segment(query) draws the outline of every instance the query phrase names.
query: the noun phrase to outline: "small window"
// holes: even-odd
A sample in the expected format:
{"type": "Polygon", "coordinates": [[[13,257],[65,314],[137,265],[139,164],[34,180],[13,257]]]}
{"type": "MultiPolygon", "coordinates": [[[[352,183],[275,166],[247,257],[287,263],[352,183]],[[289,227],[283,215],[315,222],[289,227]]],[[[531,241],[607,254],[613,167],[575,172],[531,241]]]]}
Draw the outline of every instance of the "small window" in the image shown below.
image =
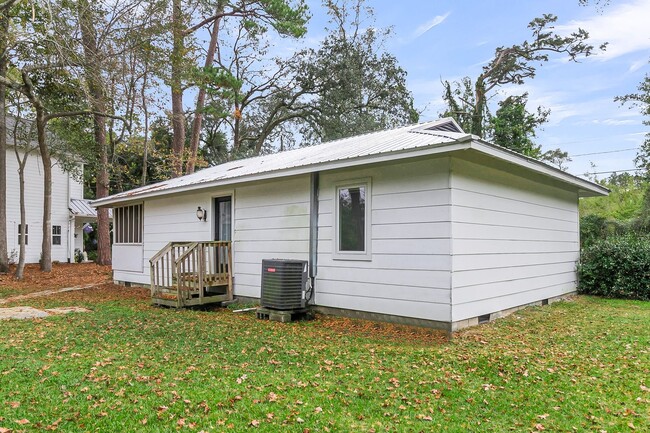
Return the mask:
{"type": "MultiPolygon", "coordinates": [[[[28,238],[29,228],[27,223],[25,226],[25,239],[24,244],[27,245],[28,245],[28,238]]],[[[22,234],[22,225],[20,224],[18,226],[18,230],[19,239],[18,241],[20,245],[20,237],[22,234]]]]}
{"type": "Polygon", "coordinates": [[[338,185],[336,189],[336,246],[335,257],[340,259],[359,260],[370,260],[369,238],[370,216],[369,194],[370,184],[369,179],[361,182],[352,182],[348,184],[338,185]]]}
{"type": "Polygon", "coordinates": [[[115,243],[128,244],[138,244],[142,243],[142,222],[143,224],[142,211],[143,207],[142,203],[137,205],[128,206],[117,208],[113,212],[115,228],[114,229],[115,243]]]}
{"type": "Polygon", "coordinates": [[[59,225],[53,225],[52,228],[52,244],[55,245],[61,245],[61,226],[59,225]]]}

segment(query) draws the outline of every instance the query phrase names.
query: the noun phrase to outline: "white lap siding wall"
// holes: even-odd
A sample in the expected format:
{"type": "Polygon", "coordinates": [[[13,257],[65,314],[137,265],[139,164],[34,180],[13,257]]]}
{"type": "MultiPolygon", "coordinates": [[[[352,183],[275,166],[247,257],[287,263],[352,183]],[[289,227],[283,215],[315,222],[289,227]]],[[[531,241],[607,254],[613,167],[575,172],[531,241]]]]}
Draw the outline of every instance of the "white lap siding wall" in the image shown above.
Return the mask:
{"type": "Polygon", "coordinates": [[[302,175],[285,179],[251,184],[236,188],[234,212],[234,282],[236,295],[257,298],[261,297],[261,271],[263,259],[285,259],[308,260],[310,211],[310,175],[302,175]]]}
{"type": "Polygon", "coordinates": [[[235,295],[259,298],[261,289],[261,264],[263,259],[278,258],[307,260],[309,240],[309,174],[280,180],[274,180],[220,189],[148,199],[143,203],[144,224],[142,245],[113,245],[114,263],[114,280],[150,284],[150,270],[149,259],[169,242],[178,241],[204,241],[214,239],[215,211],[211,203],[215,197],[231,196],[233,215],[233,270],[235,295]],[[137,257],[137,250],[141,251],[142,266],[136,271],[125,271],[126,265],[115,267],[115,261],[121,256],[137,257]],[[199,221],[195,215],[198,206],[208,210],[208,222],[199,221]]]}
{"type": "Polygon", "coordinates": [[[319,210],[318,271],[314,302],[321,306],[447,322],[451,319],[450,268],[450,217],[449,158],[434,158],[412,162],[403,162],[324,173],[320,177],[319,210]],[[334,257],[336,186],[359,178],[371,178],[371,225],[369,233],[371,252],[370,260],[339,260],[334,257]]]}
{"type": "Polygon", "coordinates": [[[213,231],[213,212],[208,211],[208,221],[199,221],[195,214],[198,206],[210,210],[213,192],[194,193],[173,195],[163,198],[154,198],[147,200],[143,203],[143,244],[113,244],[113,258],[114,280],[119,281],[124,281],[146,285],[150,283],[150,268],[149,259],[170,242],[178,241],[185,242],[211,240],[213,231]],[[131,263],[121,264],[123,260],[131,263]]]}
{"type": "MultiPolygon", "coordinates": [[[[52,168],[52,202],[51,225],[61,227],[61,241],[59,245],[52,245],[52,261],[66,262],[70,258],[74,250],[74,239],[69,224],[70,213],[69,209],[70,198],[83,198],[83,186],[70,174],[62,170],[61,166],[55,162],[52,168]]],[[[25,169],[25,189],[26,223],[28,227],[28,243],[26,247],[26,263],[38,263],[41,258],[43,209],[43,172],[42,161],[38,152],[33,152],[28,155],[28,159],[25,169]]],[[[8,252],[16,261],[19,248],[20,201],[19,197],[18,164],[13,148],[6,150],[7,162],[7,193],[6,197],[7,211],[7,230],[8,252]]],[[[21,152],[21,158],[25,155],[21,152]]]]}
{"type": "Polygon", "coordinates": [[[453,235],[452,290],[453,307],[452,322],[479,316],[574,292],[576,288],[576,262],[579,257],[579,221],[576,192],[571,192],[553,185],[518,176],[506,170],[490,167],[490,161],[470,161],[454,158],[452,162],[452,231],[453,235]]]}

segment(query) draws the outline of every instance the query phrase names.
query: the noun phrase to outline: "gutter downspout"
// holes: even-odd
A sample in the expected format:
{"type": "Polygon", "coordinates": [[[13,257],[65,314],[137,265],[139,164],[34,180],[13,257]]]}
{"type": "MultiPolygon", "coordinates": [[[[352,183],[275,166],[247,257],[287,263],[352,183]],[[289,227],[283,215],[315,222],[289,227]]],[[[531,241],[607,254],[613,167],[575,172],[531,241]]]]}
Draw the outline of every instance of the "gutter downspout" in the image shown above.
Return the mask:
{"type": "Polygon", "coordinates": [[[314,301],[315,278],[317,274],[318,233],[319,202],[318,198],[319,192],[319,172],[312,172],[310,179],[310,214],[309,237],[309,273],[310,287],[307,302],[314,301]]]}

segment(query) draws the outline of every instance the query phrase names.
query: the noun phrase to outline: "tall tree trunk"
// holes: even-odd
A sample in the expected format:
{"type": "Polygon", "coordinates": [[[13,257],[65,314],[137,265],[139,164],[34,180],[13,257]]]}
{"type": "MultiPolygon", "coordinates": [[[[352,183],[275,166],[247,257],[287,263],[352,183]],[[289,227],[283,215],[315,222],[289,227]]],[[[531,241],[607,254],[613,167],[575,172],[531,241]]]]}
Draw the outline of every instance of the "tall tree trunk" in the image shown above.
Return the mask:
{"type": "MultiPolygon", "coordinates": [[[[143,155],[142,178],[141,183],[144,187],[147,183],[148,157],[148,150],[149,142],[148,144],[149,124],[149,114],[147,104],[146,93],[148,70],[145,70],[143,78],[143,82],[141,90],[141,95],[143,111],[144,123],[144,130],[143,155]]],[[[148,69],[148,64],[144,67],[148,69]]]]}
{"type": "Polygon", "coordinates": [[[45,272],[50,272],[52,268],[51,245],[52,240],[51,231],[51,216],[52,194],[52,165],[50,153],[46,141],[46,125],[47,121],[43,106],[39,100],[36,110],[37,134],[40,154],[43,166],[44,182],[43,219],[42,228],[42,241],[40,269],[45,272]]]}
{"type": "MultiPolygon", "coordinates": [[[[205,88],[201,87],[198,93],[192,129],[190,144],[191,155],[187,163],[186,170],[186,174],[190,174],[194,172],[200,138],[200,134],[202,125],[202,111],[204,107],[206,95],[206,91],[205,88]]],[[[221,21],[219,17],[214,22],[210,40],[205,61],[205,68],[212,66],[215,57],[216,49],[218,42],[219,26],[221,21]]],[[[217,13],[223,13],[223,6],[221,2],[217,13]]]]}
{"type": "MultiPolygon", "coordinates": [[[[86,82],[90,93],[91,108],[95,112],[93,116],[94,126],[94,138],[96,151],[99,161],[96,176],[96,199],[103,198],[109,196],[109,179],[108,144],[106,138],[106,117],[98,113],[106,113],[106,100],[103,80],[101,75],[100,60],[94,26],[94,18],[92,10],[87,0],[79,0],[78,8],[85,62],[84,69],[86,82]]],[[[97,244],[98,250],[97,263],[103,265],[110,265],[112,260],[111,254],[109,216],[107,208],[100,208],[97,212],[97,244]]]]}
{"type": "Polygon", "coordinates": [[[172,110],[172,149],[173,153],[172,170],[172,176],[177,177],[181,176],[183,172],[183,153],[185,142],[185,118],[183,106],[183,96],[182,77],[183,61],[185,53],[185,46],[184,23],[181,0],[172,0],[172,30],[173,46],[171,58],[171,88],[172,110]]]}
{"type": "Polygon", "coordinates": [[[27,233],[25,229],[26,225],[25,191],[25,167],[27,160],[27,155],[26,153],[22,162],[18,156],[18,151],[16,150],[17,157],[19,161],[19,191],[20,213],[20,227],[22,228],[19,240],[19,258],[15,273],[15,279],[22,280],[24,275],[25,259],[25,241],[27,233]]]}
{"type": "MultiPolygon", "coordinates": [[[[231,156],[232,160],[238,154],[241,144],[240,140],[241,118],[240,116],[236,114],[235,116],[233,130],[233,150],[231,156]]],[[[236,99],[234,104],[235,108],[235,113],[239,113],[240,109],[239,103],[236,99]]]]}
{"type": "Polygon", "coordinates": [[[480,137],[483,138],[483,129],[485,109],[487,104],[485,86],[484,77],[482,75],[477,78],[475,85],[475,104],[471,126],[471,133],[480,137]]]}
{"type": "MultiPolygon", "coordinates": [[[[19,250],[18,261],[14,275],[17,280],[22,280],[24,275],[25,259],[25,241],[27,236],[26,223],[25,190],[25,169],[31,149],[26,146],[22,159],[18,146],[18,133],[22,117],[20,104],[18,104],[13,129],[13,137],[14,153],[18,164],[19,186],[19,205],[20,211],[19,250]]],[[[31,140],[27,139],[27,144],[31,140]]],[[[29,138],[31,134],[26,135],[29,138]]]]}
{"type": "MultiPolygon", "coordinates": [[[[0,273],[8,272],[7,222],[6,205],[6,189],[7,185],[6,156],[6,136],[6,84],[0,84],[0,197],[4,197],[0,202],[0,273]]],[[[5,11],[0,11],[0,76],[5,77],[7,72],[7,59],[6,55],[7,45],[8,27],[9,21],[5,11]]]]}
{"type": "Polygon", "coordinates": [[[43,103],[36,94],[32,80],[26,71],[22,69],[21,74],[24,83],[21,91],[28,99],[32,105],[36,113],[37,140],[43,167],[44,183],[42,234],[42,242],[40,266],[41,271],[50,272],[52,268],[51,247],[52,236],[51,235],[51,214],[52,192],[52,167],[51,156],[47,145],[46,134],[46,125],[48,120],[43,103]]]}

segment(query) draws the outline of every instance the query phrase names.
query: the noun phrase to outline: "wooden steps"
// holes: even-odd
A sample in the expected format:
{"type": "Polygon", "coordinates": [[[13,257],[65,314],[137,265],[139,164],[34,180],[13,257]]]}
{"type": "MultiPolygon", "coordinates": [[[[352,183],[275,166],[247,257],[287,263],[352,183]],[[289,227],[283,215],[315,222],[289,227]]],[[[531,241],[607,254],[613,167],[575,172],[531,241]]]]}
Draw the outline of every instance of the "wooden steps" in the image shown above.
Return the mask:
{"type": "Polygon", "coordinates": [[[231,242],[222,241],[207,241],[205,242],[171,242],[151,258],[151,289],[152,303],[156,305],[163,305],[178,308],[229,301],[233,299],[232,264],[231,242]]]}

